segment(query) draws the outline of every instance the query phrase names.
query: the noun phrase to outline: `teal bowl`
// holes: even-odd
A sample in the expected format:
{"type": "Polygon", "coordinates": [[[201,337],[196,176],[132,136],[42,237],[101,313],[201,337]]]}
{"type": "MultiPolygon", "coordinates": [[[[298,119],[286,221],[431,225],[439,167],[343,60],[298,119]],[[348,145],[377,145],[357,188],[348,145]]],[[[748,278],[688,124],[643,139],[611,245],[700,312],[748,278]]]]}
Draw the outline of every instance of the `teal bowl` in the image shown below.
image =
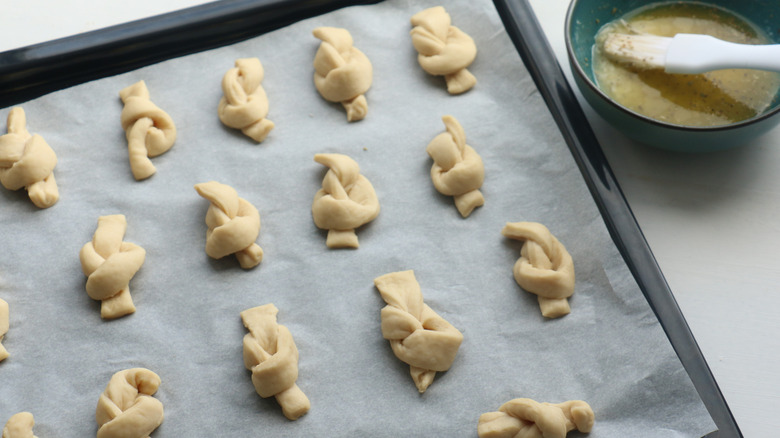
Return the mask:
{"type": "MultiPolygon", "coordinates": [[[[613,100],[600,90],[596,84],[591,66],[592,50],[596,33],[603,25],[636,9],[659,1],[635,0],[572,0],[566,16],[565,40],[571,68],[576,85],[592,108],[614,127],[638,142],[665,149],[686,152],[707,152],[731,148],[743,145],[768,131],[780,122],[780,96],[776,96],[769,108],[762,113],[749,119],[731,124],[709,127],[691,127],[662,122],[639,114],[624,107],[613,100]]],[[[718,6],[741,16],[762,29],[776,43],[780,43],[780,0],[709,0],[696,3],[718,6]]]]}

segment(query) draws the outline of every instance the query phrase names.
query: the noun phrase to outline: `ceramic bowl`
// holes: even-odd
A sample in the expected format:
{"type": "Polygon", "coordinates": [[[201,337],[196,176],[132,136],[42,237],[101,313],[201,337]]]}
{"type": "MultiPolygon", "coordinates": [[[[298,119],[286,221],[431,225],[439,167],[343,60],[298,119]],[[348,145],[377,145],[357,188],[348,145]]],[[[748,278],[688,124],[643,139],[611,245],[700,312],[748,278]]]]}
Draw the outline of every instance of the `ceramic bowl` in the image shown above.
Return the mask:
{"type": "MultiPolygon", "coordinates": [[[[629,137],[639,142],[664,149],[687,152],[708,152],[740,146],[765,133],[780,122],[780,96],[775,96],[773,103],[766,111],[752,118],[740,122],[712,127],[690,127],[661,122],[634,112],[617,103],[600,90],[596,84],[591,66],[592,50],[596,33],[603,25],[636,9],[655,2],[644,0],[572,0],[567,13],[565,31],[565,40],[571,68],[577,86],[589,104],[608,122],[629,137]]],[[[780,43],[780,0],[697,0],[697,2],[724,8],[750,21],[762,29],[776,43],[780,43]]]]}

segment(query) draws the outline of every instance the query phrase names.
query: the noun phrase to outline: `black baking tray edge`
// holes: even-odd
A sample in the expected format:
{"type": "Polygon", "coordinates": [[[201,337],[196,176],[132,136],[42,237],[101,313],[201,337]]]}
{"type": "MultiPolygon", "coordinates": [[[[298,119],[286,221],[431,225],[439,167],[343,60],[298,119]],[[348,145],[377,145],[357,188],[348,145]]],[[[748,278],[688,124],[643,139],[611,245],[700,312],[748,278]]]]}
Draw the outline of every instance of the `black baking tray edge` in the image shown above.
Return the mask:
{"type": "Polygon", "coordinates": [[[494,0],[507,31],[535,82],[562,134],[576,162],[599,209],[611,236],[651,307],[719,430],[707,435],[708,438],[742,437],[741,432],[671,291],[625,198],[594,133],[591,128],[527,0],[494,0]]]}
{"type": "MultiPolygon", "coordinates": [[[[350,5],[378,3],[377,0],[223,0],[112,27],[0,53],[0,107],[8,107],[70,86],[132,70],[164,60],[234,43],[262,34],[300,20],[350,5]]],[[[599,144],[527,0],[493,0],[506,29],[549,109],[585,180],[613,240],[659,321],[718,429],[706,438],[743,437],[738,426],[620,188],[599,144]]]]}

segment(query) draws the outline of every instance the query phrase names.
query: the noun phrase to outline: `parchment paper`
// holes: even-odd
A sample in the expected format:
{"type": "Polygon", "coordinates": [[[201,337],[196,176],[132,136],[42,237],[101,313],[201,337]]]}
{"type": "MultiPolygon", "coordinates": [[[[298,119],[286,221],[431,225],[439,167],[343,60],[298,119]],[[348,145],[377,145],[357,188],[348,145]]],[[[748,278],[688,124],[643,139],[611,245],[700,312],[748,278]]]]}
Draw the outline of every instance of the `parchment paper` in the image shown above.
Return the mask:
{"type": "Polygon", "coordinates": [[[715,427],[611,239],[561,136],[506,33],[491,2],[484,0],[448,4],[453,23],[474,37],[480,51],[471,69],[480,82],[464,96],[448,96],[443,79],[429,76],[419,68],[409,35],[411,14],[437,3],[430,1],[392,1],[340,10],[234,45],[173,60],[57,92],[24,104],[31,132],[41,134],[59,155],[55,173],[62,197],[57,205],[42,211],[33,206],[24,191],[0,190],[0,296],[10,303],[11,328],[3,343],[12,355],[0,365],[0,422],[25,409],[36,415],[36,434],[42,438],[88,436],[95,434],[94,408],[112,373],[131,367],[148,367],[162,377],[157,397],[165,406],[165,420],[153,437],[224,436],[332,436],[336,437],[475,436],[478,417],[515,397],[555,402],[578,398],[591,403],[597,418],[591,437],[700,437],[715,427]],[[426,394],[418,395],[407,366],[397,359],[381,335],[379,313],[384,304],[372,282],[378,275],[413,268],[427,303],[465,335],[452,369],[438,375],[426,394]],[[242,363],[242,310],[271,302],[280,309],[279,322],[290,328],[300,352],[298,384],[311,400],[311,411],[295,423],[284,418],[275,400],[259,398],[242,363]],[[310,204],[326,170],[312,159],[317,152],[337,152],[352,156],[376,189],[383,209],[376,220],[358,230],[360,249],[330,251],[311,218],[310,204]],[[91,239],[100,215],[125,213],[129,225],[125,240],[146,248],[147,260],[129,286],[138,312],[114,321],[101,321],[98,303],[87,296],[78,257],[79,248],[91,239]],[[570,316],[545,321],[535,296],[519,288],[511,274],[522,244],[501,237],[503,223],[524,220],[545,223],[574,256],[577,282],[570,316]],[[375,66],[367,119],[350,125],[341,106],[324,101],[314,89],[312,61],[319,43],[310,32],[320,24],[347,28],[375,66]],[[213,179],[230,185],[261,211],[262,227],[258,242],[266,253],[262,264],[244,272],[233,256],[214,261],[204,254],[207,202],[197,195],[192,185],[213,179]],[[426,144],[445,128],[440,117],[449,113],[459,119],[486,166],[485,205],[463,220],[450,198],[437,194],[430,180],[426,144]],[[173,116],[180,134],[171,151],[153,159],[159,173],[139,183],[131,176],[120,118],[119,90],[144,78],[154,102],[173,116]],[[238,57],[261,58],[274,129],[262,145],[220,124],[216,113],[222,76],[238,57]]]}

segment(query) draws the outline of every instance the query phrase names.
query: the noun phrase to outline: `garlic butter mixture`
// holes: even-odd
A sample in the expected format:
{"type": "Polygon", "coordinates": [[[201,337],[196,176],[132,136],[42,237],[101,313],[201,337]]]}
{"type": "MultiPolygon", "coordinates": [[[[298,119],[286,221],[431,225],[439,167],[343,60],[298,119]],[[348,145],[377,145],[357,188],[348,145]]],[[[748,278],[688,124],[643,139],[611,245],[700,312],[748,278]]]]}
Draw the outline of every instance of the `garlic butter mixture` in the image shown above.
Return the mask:
{"type": "Polygon", "coordinates": [[[658,3],[644,7],[606,25],[597,34],[593,52],[593,69],[597,84],[606,94],[624,106],[636,112],[660,121],[687,126],[717,126],[745,120],[763,112],[772,102],[780,87],[780,73],[741,69],[720,70],[696,75],[666,74],[661,70],[634,70],[607,59],[602,52],[603,41],[609,33],[649,34],[670,37],[678,33],[707,34],[723,40],[746,44],[767,44],[771,41],[757,28],[744,19],[722,9],[697,3],[676,2],[672,3],[658,3]]]}

